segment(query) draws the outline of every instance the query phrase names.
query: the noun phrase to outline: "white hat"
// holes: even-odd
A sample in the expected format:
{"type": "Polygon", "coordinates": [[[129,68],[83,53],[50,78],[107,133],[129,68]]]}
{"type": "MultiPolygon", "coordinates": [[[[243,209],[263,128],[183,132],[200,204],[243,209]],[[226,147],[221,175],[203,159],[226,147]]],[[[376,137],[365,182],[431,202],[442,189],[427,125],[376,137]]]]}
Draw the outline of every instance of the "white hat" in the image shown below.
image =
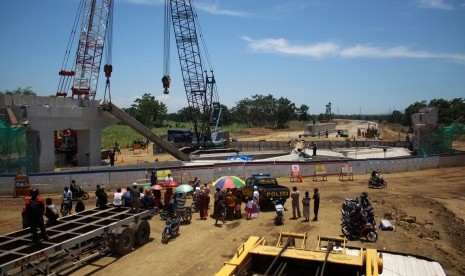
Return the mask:
{"type": "Polygon", "coordinates": [[[257,186],[254,186],[254,190],[257,190],[257,186]]]}

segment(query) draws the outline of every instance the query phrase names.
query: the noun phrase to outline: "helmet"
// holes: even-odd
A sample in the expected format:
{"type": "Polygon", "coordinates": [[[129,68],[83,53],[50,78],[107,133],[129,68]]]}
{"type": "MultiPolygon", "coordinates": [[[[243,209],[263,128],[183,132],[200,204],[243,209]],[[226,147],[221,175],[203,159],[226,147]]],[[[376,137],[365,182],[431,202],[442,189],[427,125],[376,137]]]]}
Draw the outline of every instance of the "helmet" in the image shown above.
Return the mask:
{"type": "Polygon", "coordinates": [[[71,180],[72,183],[74,184],[76,181],[75,180],[71,180]]]}
{"type": "Polygon", "coordinates": [[[367,198],[368,196],[366,192],[362,192],[360,196],[362,198],[367,198]]]}
{"type": "Polygon", "coordinates": [[[150,195],[151,193],[150,189],[148,187],[145,191],[146,196],[147,195],[150,195]]]}
{"type": "Polygon", "coordinates": [[[33,197],[37,197],[39,194],[39,190],[35,188],[32,188],[30,191],[30,196],[33,197]]]}

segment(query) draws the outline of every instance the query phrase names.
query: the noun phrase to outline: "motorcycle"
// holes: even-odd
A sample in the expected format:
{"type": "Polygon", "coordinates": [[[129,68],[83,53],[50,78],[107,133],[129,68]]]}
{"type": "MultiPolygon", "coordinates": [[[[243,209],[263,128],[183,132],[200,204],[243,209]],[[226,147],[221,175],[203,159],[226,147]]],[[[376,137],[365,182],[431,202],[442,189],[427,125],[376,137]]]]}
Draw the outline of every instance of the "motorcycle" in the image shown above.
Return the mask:
{"type": "Polygon", "coordinates": [[[179,235],[179,227],[181,219],[177,216],[173,217],[175,218],[170,218],[166,219],[165,225],[164,229],[162,233],[162,240],[161,238],[162,243],[167,244],[169,240],[179,235]]]}
{"type": "MultiPolygon", "coordinates": [[[[167,205],[159,212],[160,216],[161,219],[166,221],[167,220],[176,217],[176,210],[174,206],[175,205],[171,203],[167,205]]],[[[181,216],[182,220],[186,222],[190,222],[192,218],[192,208],[190,207],[186,207],[186,209],[183,215],[181,216]]]]}
{"type": "Polygon", "coordinates": [[[85,200],[89,199],[89,194],[86,192],[84,190],[81,186],[76,187],[78,188],[72,188],[71,190],[72,194],[72,198],[75,200],[79,198],[83,198],[81,199],[85,200]]]}
{"type": "Polygon", "coordinates": [[[192,196],[192,203],[190,207],[192,211],[193,212],[195,212],[193,213],[199,212],[200,208],[200,204],[198,199],[196,195],[194,193],[192,196]]]}
{"type": "Polygon", "coordinates": [[[387,187],[387,182],[382,178],[378,178],[372,179],[371,177],[368,181],[368,187],[371,188],[383,188],[387,187]]]}
{"type": "Polygon", "coordinates": [[[190,222],[192,218],[192,211],[191,207],[186,207],[186,209],[183,215],[182,216],[182,220],[186,222],[190,222]]]}
{"type": "Polygon", "coordinates": [[[371,188],[383,188],[387,187],[387,183],[384,179],[380,174],[379,172],[374,170],[373,172],[372,170],[371,176],[368,181],[368,187],[371,188]]]}
{"type": "Polygon", "coordinates": [[[284,208],[282,204],[276,204],[275,206],[276,214],[276,218],[275,216],[274,221],[275,225],[283,225],[284,223],[284,208]]]}
{"type": "Polygon", "coordinates": [[[342,234],[350,239],[351,239],[359,237],[365,237],[366,240],[370,242],[376,242],[378,238],[378,235],[375,229],[371,223],[364,221],[363,221],[359,223],[354,223],[350,222],[349,218],[342,218],[341,228],[342,234]]]}

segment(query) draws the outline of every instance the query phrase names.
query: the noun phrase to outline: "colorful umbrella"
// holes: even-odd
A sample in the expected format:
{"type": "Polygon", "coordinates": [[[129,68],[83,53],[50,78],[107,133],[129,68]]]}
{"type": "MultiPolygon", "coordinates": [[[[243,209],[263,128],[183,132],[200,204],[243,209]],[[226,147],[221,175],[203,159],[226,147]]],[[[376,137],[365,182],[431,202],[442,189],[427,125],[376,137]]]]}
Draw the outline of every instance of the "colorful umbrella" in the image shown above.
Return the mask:
{"type": "Polygon", "coordinates": [[[177,182],[173,181],[168,181],[164,183],[163,186],[163,187],[167,188],[165,187],[177,187],[179,184],[177,182]]]}
{"type": "Polygon", "coordinates": [[[215,187],[216,188],[224,189],[229,188],[240,188],[244,186],[245,186],[245,182],[241,179],[239,177],[233,176],[224,176],[217,179],[217,180],[213,182],[213,184],[215,187]]]}
{"type": "Polygon", "coordinates": [[[191,185],[187,184],[182,184],[176,188],[175,193],[187,193],[193,191],[193,187],[191,185]]]}
{"type": "Polygon", "coordinates": [[[156,184],[157,185],[153,185],[152,188],[154,190],[161,190],[164,188],[160,185],[156,184]]]}

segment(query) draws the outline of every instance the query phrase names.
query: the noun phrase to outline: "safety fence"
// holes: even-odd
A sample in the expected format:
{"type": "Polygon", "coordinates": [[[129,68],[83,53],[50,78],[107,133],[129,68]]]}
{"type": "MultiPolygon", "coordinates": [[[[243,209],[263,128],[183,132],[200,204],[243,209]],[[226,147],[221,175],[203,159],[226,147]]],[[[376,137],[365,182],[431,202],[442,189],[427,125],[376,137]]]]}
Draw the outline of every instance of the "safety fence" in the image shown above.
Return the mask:
{"type": "MultiPolygon", "coordinates": [[[[95,190],[95,186],[99,184],[110,190],[131,185],[134,181],[143,182],[149,179],[152,170],[169,170],[176,182],[187,183],[195,177],[200,178],[202,183],[209,183],[221,176],[230,175],[238,176],[244,179],[255,173],[268,173],[276,177],[290,177],[293,165],[299,165],[301,177],[312,177],[318,173],[316,169],[323,167],[326,175],[340,175],[342,166],[350,165],[353,175],[363,175],[375,170],[385,173],[390,173],[419,170],[442,167],[465,166],[465,154],[451,154],[449,155],[439,155],[423,157],[388,158],[356,160],[320,161],[291,162],[287,161],[247,162],[199,164],[193,163],[183,163],[179,161],[154,163],[123,167],[102,167],[60,172],[38,173],[30,173],[29,178],[31,187],[39,188],[42,193],[59,193],[63,191],[64,186],[69,186],[72,178],[87,190],[95,190]]],[[[15,174],[1,174],[0,179],[0,196],[12,196],[14,192],[15,174]]]]}
{"type": "MultiPolygon", "coordinates": [[[[306,139],[304,145],[305,148],[311,148],[314,143],[319,149],[347,148],[368,147],[396,147],[411,148],[412,146],[411,142],[404,141],[400,141],[390,142],[378,140],[358,140],[336,141],[327,141],[323,140],[313,141],[306,139]]],[[[296,141],[287,141],[243,141],[231,142],[230,146],[240,151],[259,151],[282,150],[291,150],[294,148],[296,141]]]]}

